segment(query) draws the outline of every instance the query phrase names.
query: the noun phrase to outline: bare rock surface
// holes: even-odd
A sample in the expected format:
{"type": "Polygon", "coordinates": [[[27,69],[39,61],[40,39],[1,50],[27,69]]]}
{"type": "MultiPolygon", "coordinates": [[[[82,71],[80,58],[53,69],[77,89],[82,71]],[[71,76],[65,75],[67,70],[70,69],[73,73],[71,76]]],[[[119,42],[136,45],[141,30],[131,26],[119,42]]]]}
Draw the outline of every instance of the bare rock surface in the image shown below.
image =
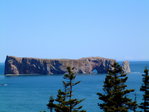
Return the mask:
{"type": "Polygon", "coordinates": [[[130,73],[131,72],[129,62],[128,61],[124,61],[122,64],[122,68],[125,74],[126,73],[130,73]]]}
{"type": "MultiPolygon", "coordinates": [[[[79,74],[91,74],[95,69],[97,72],[98,73],[107,73],[107,69],[111,68],[111,65],[115,63],[116,61],[112,59],[103,58],[99,57],[92,57],[76,59],[47,59],[29,58],[23,57],[7,56],[5,62],[5,74],[13,74],[17,75],[22,74],[63,74],[67,72],[66,68],[69,66],[72,67],[74,67],[74,71],[79,74]]],[[[124,68],[129,68],[128,66],[124,66],[124,68]]],[[[127,70],[126,72],[130,70],[128,69],[124,69],[127,70]]]]}

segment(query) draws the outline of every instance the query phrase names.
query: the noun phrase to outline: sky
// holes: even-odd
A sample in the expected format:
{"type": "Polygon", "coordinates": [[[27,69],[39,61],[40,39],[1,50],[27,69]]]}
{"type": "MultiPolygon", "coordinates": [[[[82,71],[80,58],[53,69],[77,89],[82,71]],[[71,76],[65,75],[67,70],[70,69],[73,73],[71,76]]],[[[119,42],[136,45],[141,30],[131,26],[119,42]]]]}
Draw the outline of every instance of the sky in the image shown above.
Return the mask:
{"type": "Polygon", "coordinates": [[[75,59],[83,57],[101,57],[110,58],[118,60],[129,60],[133,61],[136,60],[140,61],[144,60],[149,60],[149,0],[0,0],[0,62],[4,62],[7,55],[12,56],[24,57],[51,58],[68,58],[75,59]]]}

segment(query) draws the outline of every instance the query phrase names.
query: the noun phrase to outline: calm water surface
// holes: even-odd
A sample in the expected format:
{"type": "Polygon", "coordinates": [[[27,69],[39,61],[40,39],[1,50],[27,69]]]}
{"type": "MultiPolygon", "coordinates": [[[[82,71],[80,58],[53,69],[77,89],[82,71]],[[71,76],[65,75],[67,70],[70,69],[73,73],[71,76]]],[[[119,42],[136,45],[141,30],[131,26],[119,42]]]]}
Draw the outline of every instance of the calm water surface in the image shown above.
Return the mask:
{"type": "MultiPolygon", "coordinates": [[[[62,75],[46,76],[29,76],[9,77],[5,77],[4,75],[0,75],[0,83],[4,83],[8,85],[4,86],[0,86],[0,112],[38,112],[42,110],[47,110],[48,112],[46,105],[50,96],[54,96],[57,94],[57,90],[61,88],[62,90],[62,83],[63,77],[62,75]]],[[[74,91],[75,97],[80,98],[85,98],[85,101],[81,103],[85,107],[83,108],[89,111],[87,112],[102,112],[97,105],[100,101],[98,100],[98,96],[95,94],[98,92],[102,92],[102,87],[105,76],[105,74],[100,74],[96,75],[78,75],[76,80],[80,80],[82,82],[74,88],[74,91]]],[[[143,62],[131,62],[131,67],[132,73],[128,74],[129,79],[128,77],[127,85],[128,83],[128,88],[132,88],[136,90],[136,91],[130,94],[129,93],[129,97],[134,98],[134,95],[136,92],[137,96],[137,101],[141,103],[142,96],[142,92],[138,91],[141,85],[142,77],[141,75],[143,71],[145,66],[149,66],[149,62],[145,61],[143,62]]],[[[3,73],[4,64],[0,64],[0,74],[4,74],[3,73]]]]}

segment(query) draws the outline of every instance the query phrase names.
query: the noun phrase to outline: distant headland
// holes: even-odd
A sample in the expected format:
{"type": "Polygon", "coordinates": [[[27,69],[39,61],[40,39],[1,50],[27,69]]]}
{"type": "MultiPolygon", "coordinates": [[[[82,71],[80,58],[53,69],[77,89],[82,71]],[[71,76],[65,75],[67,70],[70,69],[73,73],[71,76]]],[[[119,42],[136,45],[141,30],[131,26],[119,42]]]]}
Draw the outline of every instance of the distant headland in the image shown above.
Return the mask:
{"type": "MultiPolygon", "coordinates": [[[[67,69],[65,68],[69,67],[67,66],[74,67],[75,72],[78,74],[92,74],[95,70],[99,74],[107,73],[107,69],[110,69],[112,64],[113,65],[116,61],[117,60],[104,58],[98,57],[91,57],[76,59],[45,59],[33,58],[19,57],[11,56],[7,56],[5,62],[5,75],[11,74],[14,75],[25,74],[23,75],[32,74],[65,74],[67,71],[67,69]]],[[[130,72],[129,62],[127,61],[126,61],[122,63],[123,71],[126,73],[130,72]]]]}

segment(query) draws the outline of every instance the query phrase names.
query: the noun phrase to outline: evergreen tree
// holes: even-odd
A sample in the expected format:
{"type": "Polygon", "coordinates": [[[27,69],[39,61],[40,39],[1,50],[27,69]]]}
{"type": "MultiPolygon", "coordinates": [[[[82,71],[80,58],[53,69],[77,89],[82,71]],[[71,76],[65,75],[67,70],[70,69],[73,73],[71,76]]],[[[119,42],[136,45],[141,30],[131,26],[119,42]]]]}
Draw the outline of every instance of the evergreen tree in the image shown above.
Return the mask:
{"type": "Polygon", "coordinates": [[[134,97],[135,95],[134,101],[134,105],[132,107],[133,112],[139,112],[137,110],[138,106],[137,101],[137,96],[135,92],[134,97]]]}
{"type": "Polygon", "coordinates": [[[78,106],[78,104],[80,104],[83,100],[84,99],[80,100],[79,100],[75,98],[73,98],[73,87],[81,82],[79,81],[75,82],[74,79],[75,81],[76,76],[73,71],[73,68],[72,70],[69,66],[67,69],[68,70],[68,74],[66,74],[65,73],[64,78],[66,81],[63,81],[64,90],[59,89],[58,92],[56,100],[55,98],[54,100],[51,96],[49,103],[47,105],[50,110],[50,112],[54,111],[53,110],[53,109],[57,112],[85,112],[87,111],[81,110],[82,108],[82,106],[78,106]]]}
{"type": "Polygon", "coordinates": [[[124,83],[127,81],[128,77],[127,78],[125,73],[124,75],[124,73],[121,66],[119,64],[115,63],[116,64],[112,65],[112,69],[110,69],[109,68],[108,73],[106,77],[104,82],[103,89],[104,93],[98,93],[96,94],[100,97],[98,98],[104,102],[100,104],[98,104],[100,108],[104,110],[104,112],[128,112],[129,109],[133,110],[134,106],[136,106],[136,102],[133,102],[129,97],[128,99],[127,94],[134,91],[133,89],[126,89],[127,85],[124,83]]]}
{"type": "Polygon", "coordinates": [[[143,97],[143,101],[140,105],[140,108],[144,110],[144,112],[149,112],[149,80],[148,69],[145,69],[144,72],[143,76],[142,74],[143,78],[143,84],[140,89],[140,91],[143,91],[144,93],[143,97]]]}

